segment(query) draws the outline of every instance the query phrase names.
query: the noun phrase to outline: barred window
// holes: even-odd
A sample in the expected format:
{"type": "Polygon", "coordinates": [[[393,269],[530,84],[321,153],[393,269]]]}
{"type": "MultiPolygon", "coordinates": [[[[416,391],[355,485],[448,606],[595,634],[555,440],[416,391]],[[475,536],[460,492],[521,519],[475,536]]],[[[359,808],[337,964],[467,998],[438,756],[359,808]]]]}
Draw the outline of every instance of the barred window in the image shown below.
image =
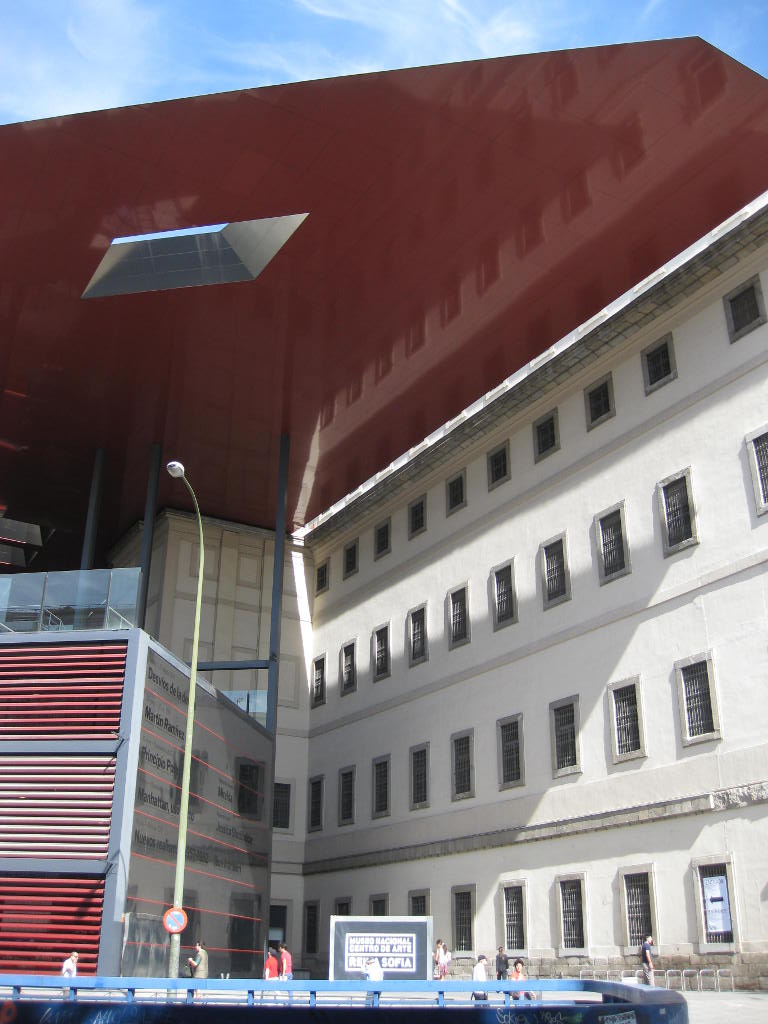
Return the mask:
{"type": "Polygon", "coordinates": [[[426,627],[425,608],[421,607],[410,612],[410,659],[412,665],[425,659],[427,654],[426,645],[426,627]]]}
{"type": "Polygon", "coordinates": [[[317,903],[305,903],[304,924],[304,953],[310,955],[315,955],[318,951],[319,923],[319,907],[317,903]]]}
{"type": "Polygon", "coordinates": [[[413,893],[409,895],[409,912],[411,916],[427,916],[427,893],[413,893]]]}
{"type": "Polygon", "coordinates": [[[586,389],[584,393],[587,422],[587,430],[591,429],[614,415],[614,407],[612,378],[610,374],[586,389]]]}
{"type": "Polygon", "coordinates": [[[755,328],[766,322],[766,312],[759,278],[757,276],[747,282],[743,283],[723,297],[729,336],[731,342],[735,342],[755,328]]]}
{"type": "Polygon", "coordinates": [[[325,703],[325,656],[315,659],[313,666],[312,707],[316,707],[325,703]]]}
{"type": "Polygon", "coordinates": [[[548,455],[558,450],[560,448],[557,410],[553,410],[533,423],[534,459],[536,463],[548,455]]]}
{"type": "Polygon", "coordinates": [[[664,486],[663,491],[669,548],[673,548],[692,538],[692,527],[687,482],[686,477],[681,477],[664,486]]]}
{"type": "Polygon", "coordinates": [[[567,595],[567,582],[565,556],[563,540],[559,539],[544,547],[545,575],[545,607],[557,600],[563,598],[567,595]]]}
{"type": "Polygon", "coordinates": [[[665,338],[646,349],[642,354],[644,380],[646,394],[650,394],[664,384],[672,380],[677,376],[672,341],[672,335],[668,334],[665,338]]]}
{"type": "Polygon", "coordinates": [[[323,819],[323,777],[319,776],[309,780],[309,816],[308,827],[310,831],[314,831],[322,829],[323,819]]]}
{"type": "Polygon", "coordinates": [[[390,808],[389,801],[390,761],[388,757],[378,759],[373,762],[373,797],[372,801],[373,817],[388,816],[390,808]]]}
{"type": "Polygon", "coordinates": [[[562,921],[563,947],[567,949],[584,948],[585,944],[584,937],[583,907],[582,898],[582,884],[580,879],[568,879],[560,881],[562,921]]]}
{"type": "Polygon", "coordinates": [[[335,900],[334,911],[336,916],[349,916],[351,913],[351,900],[346,898],[345,898],[335,900]]]}
{"type": "Polygon", "coordinates": [[[354,691],[356,687],[356,671],[355,642],[344,645],[342,652],[342,679],[341,692],[344,694],[354,691]]]}
{"type": "Polygon", "coordinates": [[[708,665],[706,660],[682,667],[687,729],[688,736],[693,737],[707,735],[713,733],[715,729],[712,706],[708,665]]]}
{"type": "Polygon", "coordinates": [[[381,678],[389,674],[389,626],[383,626],[375,631],[375,652],[374,675],[376,679],[381,678]]]}
{"type": "Polygon", "coordinates": [[[494,618],[496,626],[500,626],[514,620],[516,615],[513,584],[512,565],[508,564],[495,571],[494,577],[495,591],[495,599],[494,618]]]}
{"type": "Polygon", "coordinates": [[[290,829],[291,790],[291,783],[285,783],[275,782],[273,788],[273,827],[281,829],[290,829]]]}
{"type": "Polygon", "coordinates": [[[341,770],[339,774],[339,825],[350,824],[354,822],[354,803],[355,771],[354,767],[341,770]]]}
{"type": "Polygon", "coordinates": [[[356,539],[344,547],[343,555],[344,569],[344,579],[358,571],[358,540],[356,539]]]}
{"type": "Polygon", "coordinates": [[[450,634],[451,645],[457,645],[469,639],[469,633],[467,607],[467,589],[463,587],[451,593],[450,598],[450,613],[451,617],[450,634]]]}
{"type": "Polygon", "coordinates": [[[329,569],[328,562],[327,560],[316,567],[316,581],[315,590],[316,594],[320,594],[328,589],[329,581],[329,569]]]}
{"type": "Polygon", "coordinates": [[[520,950],[525,948],[524,908],[523,889],[521,885],[504,886],[505,930],[505,948],[511,950],[520,950]]]}
{"type": "Polygon", "coordinates": [[[454,951],[459,952],[468,952],[473,950],[472,927],[472,890],[456,890],[454,894],[454,951]]]}
{"type": "Polygon", "coordinates": [[[489,490],[508,479],[509,475],[509,466],[508,449],[507,442],[487,454],[487,465],[488,487],[489,490]]]}
{"type": "Polygon", "coordinates": [[[389,519],[377,525],[374,530],[374,558],[377,559],[389,553],[390,549],[390,520],[389,519]]]}
{"type": "Polygon", "coordinates": [[[472,795],[472,733],[466,733],[452,738],[453,780],[453,799],[472,795]]]}
{"type": "Polygon", "coordinates": [[[748,459],[752,476],[756,510],[758,516],[768,513],[768,431],[763,428],[746,437],[748,459]]]}
{"type": "Polygon", "coordinates": [[[261,820],[263,811],[264,765],[247,758],[236,758],[237,789],[236,804],[237,813],[245,817],[261,820]]]}
{"type": "Polygon", "coordinates": [[[428,802],[428,747],[424,745],[411,750],[411,807],[425,806],[428,802]]]}
{"type": "Polygon", "coordinates": [[[698,870],[702,897],[705,940],[708,943],[729,943],[734,942],[730,893],[729,888],[727,864],[700,865],[698,870]]]}
{"type": "Polygon", "coordinates": [[[426,497],[422,497],[414,501],[409,505],[408,512],[409,539],[423,532],[426,528],[426,497]]]}
{"type": "Polygon", "coordinates": [[[600,532],[602,556],[603,577],[607,579],[624,571],[626,565],[625,558],[621,508],[618,509],[600,519],[600,532]]]}
{"type": "Polygon", "coordinates": [[[499,723],[500,742],[501,784],[512,784],[521,780],[520,733],[520,718],[509,720],[499,723]]]}
{"type": "Polygon", "coordinates": [[[613,690],[616,733],[616,750],[619,755],[629,754],[641,750],[641,742],[636,684],[633,683],[613,690]]]}
{"type": "Polygon", "coordinates": [[[569,769],[574,769],[578,767],[578,756],[576,735],[577,729],[577,713],[575,701],[568,701],[550,705],[551,721],[553,733],[553,764],[556,775],[559,772],[567,773],[569,769]]]}
{"type": "Polygon", "coordinates": [[[646,872],[624,875],[627,915],[629,945],[641,945],[647,936],[653,934],[649,877],[646,872]]]}
{"type": "Polygon", "coordinates": [[[447,515],[465,506],[466,502],[465,491],[465,473],[463,471],[446,482],[446,503],[447,515]]]}
{"type": "Polygon", "coordinates": [[[370,899],[370,912],[371,916],[386,916],[388,912],[387,906],[388,902],[388,898],[385,896],[372,896],[370,899]]]}

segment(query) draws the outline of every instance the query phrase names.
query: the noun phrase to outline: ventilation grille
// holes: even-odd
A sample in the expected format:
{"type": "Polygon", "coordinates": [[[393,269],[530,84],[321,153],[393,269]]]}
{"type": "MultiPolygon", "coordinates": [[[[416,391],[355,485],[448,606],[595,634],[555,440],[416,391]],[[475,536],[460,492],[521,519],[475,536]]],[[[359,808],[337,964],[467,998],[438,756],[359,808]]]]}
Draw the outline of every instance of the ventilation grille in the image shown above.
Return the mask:
{"type": "Polygon", "coordinates": [[[109,739],[117,736],[119,728],[127,649],[126,641],[112,643],[0,645],[0,739],[63,739],[72,738],[109,739]]]}
{"type": "Polygon", "coordinates": [[[115,773],[115,758],[109,755],[59,757],[55,756],[5,756],[0,757],[0,857],[73,858],[103,859],[107,858],[115,773]]]}
{"type": "Polygon", "coordinates": [[[104,879],[100,877],[82,877],[56,878],[35,876],[0,874],[0,973],[58,974],[64,959],[74,950],[79,951],[78,974],[96,975],[104,893],[104,879]]]}

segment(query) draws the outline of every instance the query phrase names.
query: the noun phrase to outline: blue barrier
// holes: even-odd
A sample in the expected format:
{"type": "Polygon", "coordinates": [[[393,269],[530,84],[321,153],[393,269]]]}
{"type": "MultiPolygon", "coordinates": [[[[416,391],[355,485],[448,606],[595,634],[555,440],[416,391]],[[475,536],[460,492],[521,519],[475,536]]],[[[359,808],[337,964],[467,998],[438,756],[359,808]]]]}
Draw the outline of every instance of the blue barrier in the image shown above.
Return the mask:
{"type": "Polygon", "coordinates": [[[284,1020],[288,1011],[296,1024],[338,1021],[340,1013],[346,1021],[375,1010],[379,1024],[397,1021],[402,1024],[403,1014],[419,1010],[419,1024],[432,1024],[431,1017],[449,1011],[455,1024],[459,1024],[455,1015],[469,1014],[476,1023],[478,1014],[499,1024],[688,1024],[688,1008],[682,993],[636,985],[590,980],[527,980],[523,983],[487,981],[482,986],[472,981],[266,981],[254,979],[174,979],[85,976],[77,977],[0,975],[0,1024],[238,1024],[257,1007],[260,1023],[270,1024],[273,1015],[284,1020]],[[482,988],[488,1000],[473,1000],[473,993],[482,988]]]}

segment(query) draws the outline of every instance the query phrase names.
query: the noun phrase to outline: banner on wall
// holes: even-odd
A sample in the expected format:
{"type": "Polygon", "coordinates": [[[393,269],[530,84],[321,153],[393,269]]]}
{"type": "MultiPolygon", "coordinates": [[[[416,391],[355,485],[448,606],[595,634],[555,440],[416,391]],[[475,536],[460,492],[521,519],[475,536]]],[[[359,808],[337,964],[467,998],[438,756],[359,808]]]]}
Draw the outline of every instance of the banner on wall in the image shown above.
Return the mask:
{"type": "Polygon", "coordinates": [[[367,917],[331,916],[329,980],[359,980],[367,974],[367,962],[372,958],[380,964],[385,979],[431,980],[432,974],[432,917],[411,917],[377,916],[367,917]]]}

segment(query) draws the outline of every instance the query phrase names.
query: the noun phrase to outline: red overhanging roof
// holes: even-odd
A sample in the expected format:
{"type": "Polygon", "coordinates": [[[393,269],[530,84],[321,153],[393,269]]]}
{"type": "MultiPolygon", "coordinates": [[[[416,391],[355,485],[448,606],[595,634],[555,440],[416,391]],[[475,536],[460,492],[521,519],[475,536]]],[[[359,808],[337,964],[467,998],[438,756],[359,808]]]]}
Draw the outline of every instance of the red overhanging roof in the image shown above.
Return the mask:
{"type": "MultiPolygon", "coordinates": [[[[108,452],[100,543],[107,546],[143,515],[150,446],[184,462],[205,514],[258,525],[274,525],[280,433],[291,435],[288,512],[291,528],[302,525],[698,238],[768,188],[768,82],[697,38],[513,57],[264,88],[0,127],[0,502],[12,518],[49,525],[80,543],[95,448],[108,452]],[[83,300],[82,293],[113,237],[305,213],[309,216],[255,281],[83,300]]],[[[163,475],[159,504],[183,505],[185,491],[163,475]]]]}

